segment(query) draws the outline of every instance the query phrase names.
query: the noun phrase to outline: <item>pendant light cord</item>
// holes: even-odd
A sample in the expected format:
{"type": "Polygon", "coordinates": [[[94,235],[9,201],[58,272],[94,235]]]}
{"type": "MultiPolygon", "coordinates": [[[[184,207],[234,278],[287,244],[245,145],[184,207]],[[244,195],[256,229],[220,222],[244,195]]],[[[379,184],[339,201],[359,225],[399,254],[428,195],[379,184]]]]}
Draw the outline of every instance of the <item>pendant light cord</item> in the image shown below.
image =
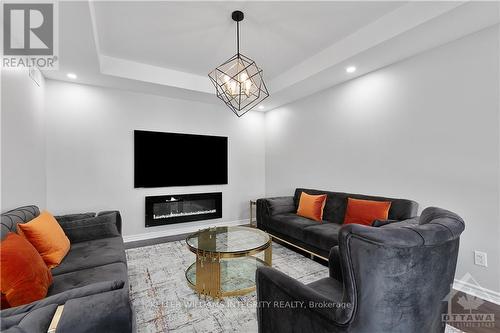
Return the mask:
{"type": "Polygon", "coordinates": [[[239,45],[239,22],[235,22],[237,23],[237,54],[239,55],[240,53],[239,48],[240,50],[239,45]]]}

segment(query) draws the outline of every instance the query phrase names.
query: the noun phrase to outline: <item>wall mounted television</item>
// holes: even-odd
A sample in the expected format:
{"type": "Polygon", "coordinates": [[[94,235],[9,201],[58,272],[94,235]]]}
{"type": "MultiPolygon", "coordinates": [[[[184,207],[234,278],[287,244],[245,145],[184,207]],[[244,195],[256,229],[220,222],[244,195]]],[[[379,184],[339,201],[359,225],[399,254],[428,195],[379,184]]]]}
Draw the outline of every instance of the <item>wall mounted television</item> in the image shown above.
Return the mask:
{"type": "Polygon", "coordinates": [[[204,185],[228,184],[228,137],[158,132],[135,130],[134,135],[134,188],[204,185]]]}

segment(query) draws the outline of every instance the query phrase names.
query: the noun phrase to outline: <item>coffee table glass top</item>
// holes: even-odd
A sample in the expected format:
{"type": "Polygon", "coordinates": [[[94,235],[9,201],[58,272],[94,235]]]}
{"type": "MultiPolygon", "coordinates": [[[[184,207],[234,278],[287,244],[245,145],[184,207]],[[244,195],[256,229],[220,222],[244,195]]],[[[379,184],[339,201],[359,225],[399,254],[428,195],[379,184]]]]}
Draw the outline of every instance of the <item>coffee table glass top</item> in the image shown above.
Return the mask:
{"type": "Polygon", "coordinates": [[[189,236],[186,240],[189,247],[193,250],[199,250],[203,251],[224,253],[245,252],[255,250],[267,245],[270,241],[268,234],[258,229],[235,226],[233,227],[218,227],[201,230],[189,236]]]}

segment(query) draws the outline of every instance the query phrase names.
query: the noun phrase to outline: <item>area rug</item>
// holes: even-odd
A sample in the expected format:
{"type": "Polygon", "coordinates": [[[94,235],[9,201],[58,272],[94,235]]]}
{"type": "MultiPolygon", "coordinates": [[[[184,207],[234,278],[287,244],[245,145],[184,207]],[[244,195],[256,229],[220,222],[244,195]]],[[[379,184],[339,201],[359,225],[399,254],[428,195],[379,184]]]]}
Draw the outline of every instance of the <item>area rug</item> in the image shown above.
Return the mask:
{"type": "MultiPolygon", "coordinates": [[[[255,292],[243,296],[226,298],[221,301],[213,301],[209,299],[199,298],[195,292],[187,285],[185,278],[185,270],[195,259],[195,255],[188,250],[184,241],[178,241],[126,250],[129,271],[130,295],[136,314],[137,333],[184,332],[211,333],[226,332],[257,332],[256,303],[256,296],[255,292]]],[[[273,267],[304,283],[309,283],[324,277],[328,276],[328,268],[323,265],[278,244],[273,243],[273,267]]],[[[447,332],[461,332],[448,326],[447,332]]]]}

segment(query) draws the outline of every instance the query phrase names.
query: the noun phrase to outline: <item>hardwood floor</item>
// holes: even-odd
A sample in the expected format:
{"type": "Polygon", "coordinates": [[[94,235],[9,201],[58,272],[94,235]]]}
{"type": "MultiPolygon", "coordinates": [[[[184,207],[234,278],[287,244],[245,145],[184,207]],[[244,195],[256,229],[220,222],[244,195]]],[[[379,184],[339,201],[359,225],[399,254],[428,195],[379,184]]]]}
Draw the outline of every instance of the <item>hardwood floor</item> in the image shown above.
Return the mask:
{"type": "Polygon", "coordinates": [[[139,241],[129,242],[125,243],[125,248],[128,249],[142,247],[158,244],[176,241],[183,240],[185,240],[190,233],[185,233],[187,234],[182,234],[149,239],[139,241]]]}

